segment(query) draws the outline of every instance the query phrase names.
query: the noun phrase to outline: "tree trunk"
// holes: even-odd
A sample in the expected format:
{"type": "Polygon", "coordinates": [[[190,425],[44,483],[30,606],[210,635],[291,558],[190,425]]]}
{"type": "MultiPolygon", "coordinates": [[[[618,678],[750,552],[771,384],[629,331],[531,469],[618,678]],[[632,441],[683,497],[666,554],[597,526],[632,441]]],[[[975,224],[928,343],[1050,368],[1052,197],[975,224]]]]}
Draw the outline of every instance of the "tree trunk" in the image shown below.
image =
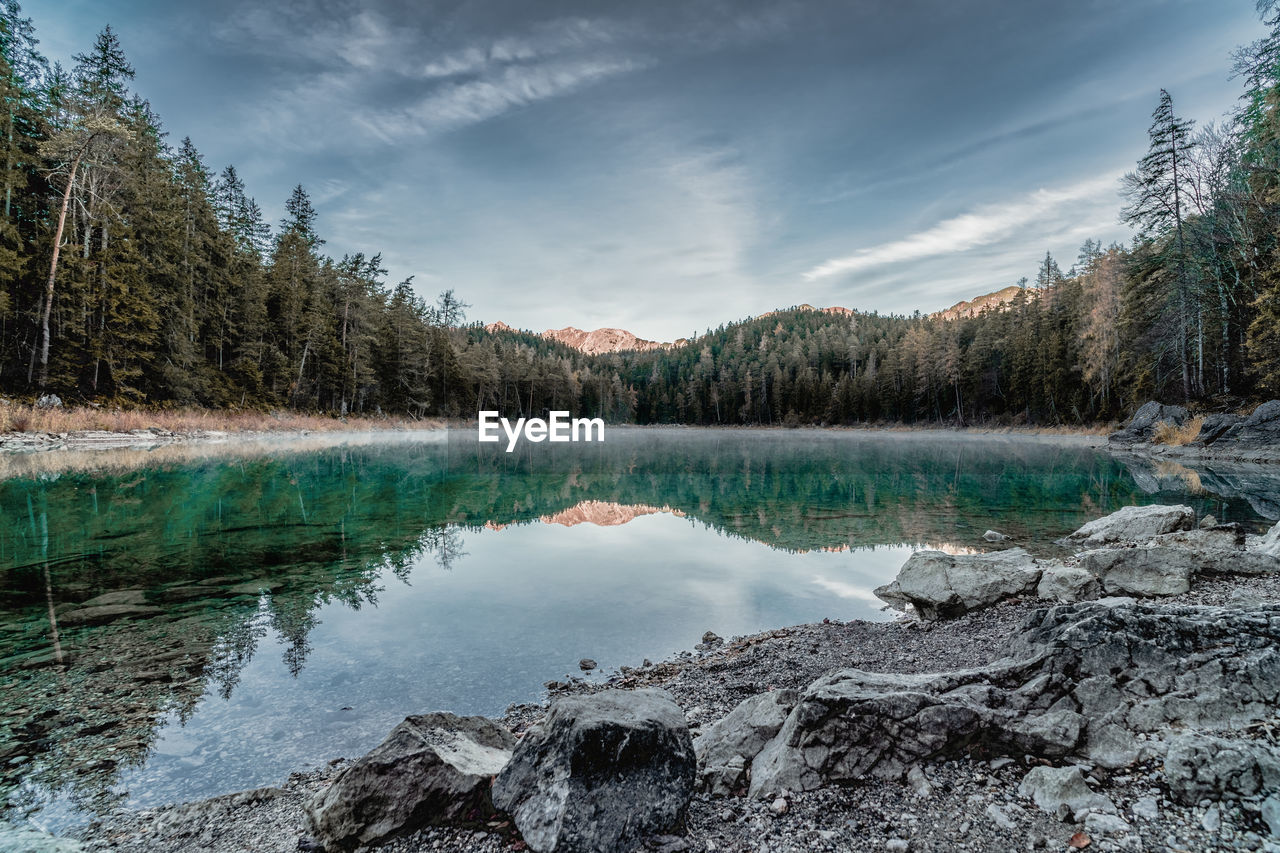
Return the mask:
{"type": "MultiPolygon", "coordinates": [[[[62,200],[54,238],[50,271],[47,280],[42,319],[41,343],[39,349],[39,371],[37,377],[39,387],[43,389],[47,383],[48,373],[48,361],[50,346],[50,318],[55,289],[56,274],[65,222],[76,174],[88,143],[87,139],[74,158],[62,200]]],[[[32,372],[29,367],[28,383],[32,382],[32,372]]]]}

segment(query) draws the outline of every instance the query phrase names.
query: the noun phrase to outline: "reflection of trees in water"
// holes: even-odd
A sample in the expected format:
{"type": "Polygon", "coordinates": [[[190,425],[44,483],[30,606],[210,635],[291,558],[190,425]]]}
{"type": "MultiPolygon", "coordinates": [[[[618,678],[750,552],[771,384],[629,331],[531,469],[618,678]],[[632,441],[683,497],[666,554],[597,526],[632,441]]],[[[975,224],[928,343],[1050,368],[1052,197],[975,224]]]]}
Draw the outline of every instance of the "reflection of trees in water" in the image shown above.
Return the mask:
{"type": "MultiPolygon", "coordinates": [[[[0,616],[23,620],[43,613],[44,633],[20,639],[24,652],[46,643],[50,597],[60,610],[102,592],[131,588],[147,589],[148,604],[165,608],[164,616],[142,622],[63,632],[72,666],[26,672],[15,685],[20,703],[0,695],[0,705],[30,706],[29,716],[6,725],[18,738],[48,739],[43,770],[22,772],[50,787],[92,771],[92,789],[105,790],[117,769],[98,766],[101,744],[78,737],[76,725],[57,732],[21,728],[45,710],[42,701],[150,722],[172,709],[184,722],[199,704],[203,684],[229,699],[265,636],[279,636],[286,666],[295,676],[305,667],[319,607],[334,602],[355,609],[376,604],[387,583],[409,582],[413,568],[432,562],[445,572],[463,564],[466,532],[486,525],[529,523],[587,501],[667,507],[718,533],[794,550],[918,542],[957,542],[993,526],[1028,541],[1048,541],[1088,518],[1125,504],[1152,500],[1121,463],[1086,448],[1033,442],[925,441],[913,436],[874,442],[791,433],[767,439],[741,432],[684,439],[677,433],[590,446],[524,446],[510,455],[472,444],[376,446],[220,462],[175,463],[108,476],[74,473],[38,480],[0,480],[0,559],[14,566],[0,595],[0,616]],[[131,632],[137,639],[110,643],[111,668],[85,649],[131,632]],[[29,502],[48,516],[49,539],[28,518],[29,502]],[[172,680],[134,684],[140,675],[168,665],[172,680]],[[188,657],[162,666],[156,661],[169,641],[188,657]],[[262,580],[267,593],[237,596],[234,589],[262,580]],[[112,693],[108,681],[126,685],[132,694],[112,693]]],[[[1190,502],[1209,502],[1220,519],[1249,513],[1245,497],[1221,501],[1208,494],[1190,502]]],[[[145,759],[150,735],[116,743],[121,766],[145,759]]],[[[0,658],[16,650],[0,637],[0,658]]]]}

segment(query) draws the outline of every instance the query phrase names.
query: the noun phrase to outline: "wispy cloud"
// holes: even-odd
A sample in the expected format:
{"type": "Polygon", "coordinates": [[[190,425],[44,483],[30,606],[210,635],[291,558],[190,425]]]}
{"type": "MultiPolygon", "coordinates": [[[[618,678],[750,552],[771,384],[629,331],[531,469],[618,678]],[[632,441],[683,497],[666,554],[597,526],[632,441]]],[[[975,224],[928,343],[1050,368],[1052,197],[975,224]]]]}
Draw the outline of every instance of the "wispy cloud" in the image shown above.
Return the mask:
{"type": "Polygon", "coordinates": [[[1101,203],[1115,204],[1119,172],[1065,187],[1039,190],[1023,198],[1004,204],[985,205],[967,213],[944,220],[929,228],[897,240],[858,250],[850,255],[826,260],[803,273],[802,278],[809,282],[838,275],[844,275],[882,266],[959,253],[1001,242],[1024,230],[1044,227],[1066,208],[1101,203]]]}

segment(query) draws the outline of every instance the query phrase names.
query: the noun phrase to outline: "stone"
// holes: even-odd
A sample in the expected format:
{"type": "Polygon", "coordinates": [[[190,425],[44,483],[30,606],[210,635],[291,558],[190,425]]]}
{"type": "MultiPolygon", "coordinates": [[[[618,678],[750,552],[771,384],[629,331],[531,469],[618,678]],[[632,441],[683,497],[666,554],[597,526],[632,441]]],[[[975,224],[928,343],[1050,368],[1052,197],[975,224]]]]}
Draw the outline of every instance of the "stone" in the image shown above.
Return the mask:
{"type": "Polygon", "coordinates": [[[1280,795],[1274,794],[1262,801],[1260,812],[1262,819],[1274,839],[1280,839],[1280,795]]]}
{"type": "Polygon", "coordinates": [[[1213,515],[1210,514],[1203,517],[1198,524],[1199,529],[1209,529],[1215,527],[1218,523],[1216,519],[1213,515]]]}
{"type": "Polygon", "coordinates": [[[1094,837],[1110,835],[1114,836],[1127,834],[1132,828],[1130,824],[1118,816],[1113,814],[1097,812],[1090,812],[1084,819],[1085,831],[1094,837]]]}
{"type": "Polygon", "coordinates": [[[86,608],[110,605],[145,605],[145,592],[140,589],[131,589],[111,592],[102,594],[83,602],[77,605],[81,608],[86,608]]]}
{"type": "Polygon", "coordinates": [[[1159,817],[1160,811],[1157,799],[1153,796],[1146,796],[1135,801],[1131,809],[1132,813],[1135,818],[1141,819],[1147,821],[1156,821],[1159,817]]]}
{"type": "Polygon", "coordinates": [[[1142,506],[1126,506],[1104,517],[1090,521],[1060,541],[1064,546],[1081,545],[1088,549],[1114,543],[1139,543],[1148,541],[1159,535],[1190,529],[1194,523],[1195,513],[1189,506],[1146,505],[1142,506]]]}
{"type": "Polygon", "coordinates": [[[1216,442],[1244,420],[1241,416],[1231,413],[1216,413],[1205,416],[1197,435],[1191,443],[1196,446],[1207,446],[1216,442]]]}
{"type": "Polygon", "coordinates": [[[1096,575],[1084,569],[1058,565],[1045,567],[1035,592],[1038,597],[1066,603],[1099,598],[1103,592],[1103,587],[1096,575]]]}
{"type": "Polygon", "coordinates": [[[1139,407],[1125,428],[1109,436],[1109,441],[1118,444],[1131,444],[1150,440],[1160,423],[1165,423],[1180,426],[1189,417],[1189,412],[1184,407],[1163,405],[1155,401],[1150,401],[1139,407]]]}
{"type": "Polygon", "coordinates": [[[985,813],[990,820],[998,827],[1002,830],[1009,832],[1017,830],[1018,826],[1017,822],[1012,815],[1013,807],[1008,806],[1002,807],[994,803],[990,803],[986,808],[985,813]]]}
{"type": "Polygon", "coordinates": [[[41,396],[37,399],[35,404],[36,408],[43,409],[61,408],[64,405],[62,400],[57,394],[46,394],[41,396]]]}
{"type": "Polygon", "coordinates": [[[114,604],[89,607],[82,607],[69,611],[58,618],[61,627],[104,625],[122,619],[141,619],[159,615],[164,612],[162,608],[153,606],[122,604],[114,604]]]}
{"type": "Polygon", "coordinates": [[[1252,552],[1273,557],[1280,559],[1280,522],[1278,522],[1250,549],[1252,552]]]}
{"type": "Polygon", "coordinates": [[[1227,431],[1218,442],[1230,444],[1231,449],[1273,449],[1280,444],[1280,400],[1270,400],[1260,405],[1241,422],[1227,431]]]}
{"type": "Polygon", "coordinates": [[[891,838],[886,842],[885,847],[886,853],[909,853],[910,849],[910,844],[908,840],[899,838],[891,838]]]}
{"type": "Polygon", "coordinates": [[[775,799],[770,806],[770,811],[776,816],[782,816],[786,814],[789,808],[788,801],[785,799],[780,797],[775,799]]]}
{"type": "Polygon", "coordinates": [[[1103,548],[1085,552],[1081,558],[1081,564],[1085,570],[1099,578],[1106,593],[1144,597],[1155,597],[1181,594],[1190,590],[1190,580],[1200,566],[1195,554],[1187,549],[1167,546],[1133,548],[1103,548]]]}
{"type": "Polygon", "coordinates": [[[555,700],[542,720],[529,729],[517,747],[511,761],[494,782],[493,803],[512,816],[526,843],[538,853],[573,851],[584,853],[630,849],[644,835],[669,831],[683,819],[696,779],[696,759],[683,712],[664,690],[646,689],[632,691],[606,690],[586,695],[563,696],[555,700]]]}
{"type": "Polygon", "coordinates": [[[1206,832],[1215,833],[1221,828],[1221,814],[1218,806],[1214,804],[1207,809],[1201,819],[1201,826],[1206,832]]]}
{"type": "Polygon", "coordinates": [[[1042,811],[1062,819],[1082,810],[1088,810],[1114,814],[1116,810],[1112,802],[1104,795],[1090,790],[1079,767],[1074,766],[1054,767],[1041,766],[1034,768],[1026,774],[1019,786],[1019,795],[1032,800],[1042,811]]]}
{"type": "Polygon", "coordinates": [[[926,674],[888,674],[845,669],[819,678],[802,692],[780,731],[752,761],[749,791],[755,797],[782,790],[807,791],[833,784],[880,779],[900,779],[922,761],[980,748],[988,753],[1043,758],[1084,757],[1097,767],[1112,769],[1164,754],[1159,739],[1172,729],[1236,727],[1274,718],[1275,697],[1280,694],[1280,604],[1250,608],[1126,603],[1060,605],[1031,613],[1008,646],[1008,657],[981,668],[926,674]]]}
{"type": "Polygon", "coordinates": [[[447,712],[406,717],[377,747],[342,771],[329,788],[317,794],[306,809],[309,832],[329,850],[348,850],[377,843],[425,825],[486,820],[494,813],[489,791],[491,778],[509,762],[516,741],[512,733],[485,717],[460,717],[447,712]]]}
{"type": "Polygon", "coordinates": [[[875,590],[875,594],[890,604],[903,600],[910,603],[923,619],[932,620],[953,617],[994,604],[1009,597],[1033,593],[1042,571],[1024,549],[1016,548],[993,553],[972,555],[952,555],[937,551],[918,551],[909,558],[892,584],[875,590]]]}
{"type": "Polygon", "coordinates": [[[598,665],[595,660],[588,658],[584,658],[579,661],[578,667],[583,671],[590,671],[596,669],[598,665]]]}
{"type": "Polygon", "coordinates": [[[1010,537],[1000,532],[988,529],[983,535],[983,539],[988,542],[995,543],[1003,542],[1009,540],[1010,537]]]}
{"type": "Polygon", "coordinates": [[[698,765],[698,783],[700,789],[716,795],[727,795],[745,786],[751,763],[763,747],[778,733],[799,696],[795,690],[777,690],[746,698],[726,716],[705,729],[693,742],[698,765]]]}
{"type": "Polygon", "coordinates": [[[1186,805],[1192,805],[1206,799],[1216,801],[1225,799],[1232,800],[1280,791],[1280,753],[1263,743],[1252,741],[1231,740],[1202,734],[1184,734],[1171,739],[1164,763],[1165,780],[1174,799],[1186,805]]]}
{"type": "Polygon", "coordinates": [[[703,634],[701,642],[706,645],[715,645],[723,642],[722,638],[713,632],[708,630],[703,634]]]}

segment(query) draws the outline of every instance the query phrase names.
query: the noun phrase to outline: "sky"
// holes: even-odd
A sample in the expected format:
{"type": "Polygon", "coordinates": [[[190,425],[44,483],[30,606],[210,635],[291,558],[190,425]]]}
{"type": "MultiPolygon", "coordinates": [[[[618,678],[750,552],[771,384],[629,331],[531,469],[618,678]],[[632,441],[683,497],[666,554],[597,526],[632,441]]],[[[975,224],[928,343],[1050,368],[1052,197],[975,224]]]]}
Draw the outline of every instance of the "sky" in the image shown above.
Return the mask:
{"type": "Polygon", "coordinates": [[[160,116],[173,144],[189,135],[215,172],[232,163],[274,224],[293,185],[301,183],[312,197],[328,253],[381,252],[392,284],[411,275],[424,298],[451,287],[469,304],[468,318],[531,329],[621,327],[649,339],[673,340],[743,317],[802,303],[893,313],[930,312],[1033,276],[1047,250],[1067,269],[1085,238],[1125,242],[1132,234],[1119,220],[1119,179],[1146,150],[1149,121],[1162,86],[1172,93],[1176,112],[1203,125],[1231,111],[1242,87],[1230,74],[1232,49],[1263,35],[1252,0],[779,0],[508,0],[252,0],[26,0],[45,54],[66,63],[110,23],[137,71],[135,87],[160,116]]]}

